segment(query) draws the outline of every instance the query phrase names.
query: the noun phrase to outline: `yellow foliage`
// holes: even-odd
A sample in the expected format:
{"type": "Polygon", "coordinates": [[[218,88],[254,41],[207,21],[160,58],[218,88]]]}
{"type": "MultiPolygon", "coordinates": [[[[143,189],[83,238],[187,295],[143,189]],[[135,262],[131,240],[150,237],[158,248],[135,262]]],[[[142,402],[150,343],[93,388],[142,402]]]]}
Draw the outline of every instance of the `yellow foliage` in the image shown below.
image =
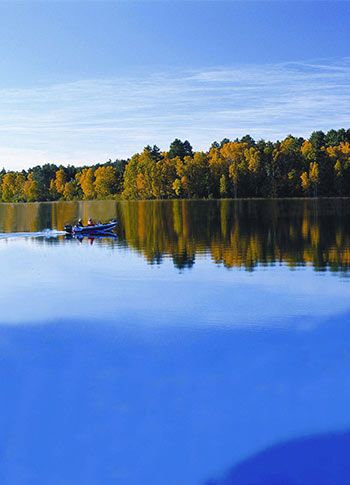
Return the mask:
{"type": "Polygon", "coordinates": [[[301,183],[302,187],[305,192],[309,192],[308,191],[310,187],[310,180],[308,176],[307,172],[303,172],[301,176],[301,183]]]}
{"type": "Polygon", "coordinates": [[[95,198],[96,194],[95,188],[94,184],[95,178],[94,172],[92,168],[84,168],[83,170],[76,175],[76,179],[82,190],[84,195],[83,196],[84,200],[89,200],[95,198]]]}
{"type": "Polygon", "coordinates": [[[116,191],[116,170],[113,166],[107,165],[108,166],[99,167],[95,172],[95,178],[94,185],[97,198],[102,199],[108,198],[112,196],[116,191]]]}
{"type": "Polygon", "coordinates": [[[40,185],[34,178],[34,173],[32,172],[27,175],[27,180],[24,184],[24,188],[23,188],[25,199],[28,201],[35,201],[40,200],[42,193],[42,191],[40,185]]]}
{"type": "Polygon", "coordinates": [[[59,169],[61,170],[56,171],[56,176],[55,183],[56,191],[61,194],[63,194],[66,182],[66,178],[65,173],[63,169],[59,169]]]}

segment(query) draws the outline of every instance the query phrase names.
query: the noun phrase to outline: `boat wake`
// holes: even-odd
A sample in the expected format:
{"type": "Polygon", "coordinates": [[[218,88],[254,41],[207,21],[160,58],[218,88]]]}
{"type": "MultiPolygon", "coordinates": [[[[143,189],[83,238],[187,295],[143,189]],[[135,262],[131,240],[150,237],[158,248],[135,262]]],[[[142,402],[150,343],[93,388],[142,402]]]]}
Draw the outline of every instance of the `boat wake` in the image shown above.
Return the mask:
{"type": "Polygon", "coordinates": [[[0,235],[0,239],[26,238],[35,238],[39,237],[47,239],[54,238],[66,234],[65,231],[60,231],[53,229],[44,229],[43,231],[35,232],[23,232],[5,233],[1,233],[0,235]]]}

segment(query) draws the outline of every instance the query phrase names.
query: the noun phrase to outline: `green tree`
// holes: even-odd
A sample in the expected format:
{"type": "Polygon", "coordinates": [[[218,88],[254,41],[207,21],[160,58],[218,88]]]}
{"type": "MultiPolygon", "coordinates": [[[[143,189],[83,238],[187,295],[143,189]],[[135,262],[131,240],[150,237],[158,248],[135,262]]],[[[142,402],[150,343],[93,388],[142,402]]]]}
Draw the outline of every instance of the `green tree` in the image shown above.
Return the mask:
{"type": "Polygon", "coordinates": [[[178,157],[182,160],[187,156],[193,156],[192,146],[190,144],[188,140],[186,140],[183,142],[179,139],[175,139],[171,144],[169,148],[168,154],[168,158],[171,159],[178,157]]]}
{"type": "Polygon", "coordinates": [[[161,159],[161,153],[159,148],[157,145],[153,145],[153,147],[152,147],[149,145],[147,145],[144,149],[144,151],[148,151],[150,156],[153,160],[157,162],[158,161],[161,159]]]}
{"type": "Polygon", "coordinates": [[[323,131],[314,131],[311,135],[309,139],[309,141],[314,149],[317,150],[321,150],[321,149],[325,144],[325,135],[323,131]]]}

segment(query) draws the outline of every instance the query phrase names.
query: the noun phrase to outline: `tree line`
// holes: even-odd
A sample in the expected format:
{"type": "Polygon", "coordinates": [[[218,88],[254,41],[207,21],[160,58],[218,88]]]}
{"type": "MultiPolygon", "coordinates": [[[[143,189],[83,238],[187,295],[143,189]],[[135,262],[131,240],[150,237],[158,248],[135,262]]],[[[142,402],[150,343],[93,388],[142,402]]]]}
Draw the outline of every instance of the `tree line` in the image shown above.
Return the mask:
{"type": "Polygon", "coordinates": [[[281,141],[272,142],[263,140],[256,141],[249,135],[232,141],[226,138],[219,142],[214,142],[207,152],[194,152],[189,142],[176,139],[172,142],[167,152],[163,152],[155,145],[145,147],[143,151],[126,160],[117,160],[91,166],[79,167],[47,164],[18,172],[1,170],[0,175],[0,199],[5,202],[110,199],[180,199],[229,198],[327,196],[350,196],[350,129],[346,129],[313,132],[308,140],[290,135],[281,141]]]}

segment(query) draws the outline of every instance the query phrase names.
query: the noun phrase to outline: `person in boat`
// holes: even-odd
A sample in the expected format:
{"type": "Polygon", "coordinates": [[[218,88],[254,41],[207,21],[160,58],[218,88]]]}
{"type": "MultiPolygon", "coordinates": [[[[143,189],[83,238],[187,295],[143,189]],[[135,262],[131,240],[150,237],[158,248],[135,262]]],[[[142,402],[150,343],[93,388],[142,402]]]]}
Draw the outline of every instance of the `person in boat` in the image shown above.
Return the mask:
{"type": "Polygon", "coordinates": [[[76,225],[78,227],[83,227],[82,219],[80,217],[76,225]]]}
{"type": "Polygon", "coordinates": [[[93,218],[89,218],[88,222],[88,226],[95,226],[95,224],[93,220],[91,219],[93,218]]]}

